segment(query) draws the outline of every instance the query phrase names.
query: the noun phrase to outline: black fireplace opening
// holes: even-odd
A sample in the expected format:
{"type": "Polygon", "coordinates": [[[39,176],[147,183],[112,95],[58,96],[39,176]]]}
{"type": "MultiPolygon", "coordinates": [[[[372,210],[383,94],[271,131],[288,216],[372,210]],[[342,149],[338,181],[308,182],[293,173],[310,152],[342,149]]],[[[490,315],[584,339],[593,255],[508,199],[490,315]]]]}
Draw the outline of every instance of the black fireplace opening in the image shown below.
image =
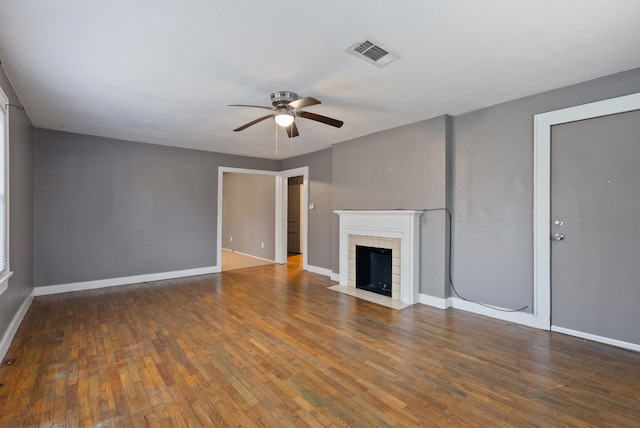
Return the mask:
{"type": "Polygon", "coordinates": [[[362,246],[356,245],[356,288],[376,293],[390,297],[392,296],[392,250],[390,249],[362,246]]]}

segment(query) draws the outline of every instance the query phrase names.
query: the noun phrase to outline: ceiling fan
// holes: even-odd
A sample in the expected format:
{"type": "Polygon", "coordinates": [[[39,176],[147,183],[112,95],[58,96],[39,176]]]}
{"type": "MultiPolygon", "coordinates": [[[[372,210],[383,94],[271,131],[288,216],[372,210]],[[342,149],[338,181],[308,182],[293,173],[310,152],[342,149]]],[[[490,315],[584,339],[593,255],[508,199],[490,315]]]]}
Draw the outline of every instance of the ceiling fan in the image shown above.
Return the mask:
{"type": "Polygon", "coordinates": [[[245,124],[233,130],[238,132],[269,118],[274,118],[275,122],[286,130],[287,134],[290,138],[297,137],[299,134],[294,118],[299,117],[316,121],[339,128],[343,125],[342,121],[317,114],[301,110],[299,109],[322,103],[313,97],[298,98],[298,94],[288,91],[277,91],[270,95],[272,107],[254,105],[234,104],[229,106],[249,107],[266,109],[274,112],[245,124]]]}

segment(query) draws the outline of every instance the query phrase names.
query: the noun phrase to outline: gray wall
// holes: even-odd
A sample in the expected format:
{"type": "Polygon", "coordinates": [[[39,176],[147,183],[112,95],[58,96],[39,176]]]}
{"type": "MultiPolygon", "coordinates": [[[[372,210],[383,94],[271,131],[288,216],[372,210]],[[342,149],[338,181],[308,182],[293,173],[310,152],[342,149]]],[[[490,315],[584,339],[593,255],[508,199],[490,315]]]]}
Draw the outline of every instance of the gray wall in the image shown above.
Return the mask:
{"type": "Polygon", "coordinates": [[[332,206],[332,149],[327,149],[281,161],[280,170],[288,170],[306,166],[309,166],[309,203],[315,205],[315,210],[308,210],[308,251],[307,258],[309,265],[332,270],[332,219],[333,215],[332,206]]]}
{"type": "Polygon", "coordinates": [[[223,202],[222,247],[247,254],[275,261],[275,176],[270,175],[235,173],[224,173],[223,182],[223,202]]]}
{"type": "Polygon", "coordinates": [[[467,298],[507,308],[516,308],[533,302],[533,115],[540,113],[640,92],[640,69],[636,69],[513,101],[454,117],[453,126],[454,156],[453,160],[454,182],[454,203],[452,276],[457,290],[467,298]]]}
{"type": "Polygon", "coordinates": [[[43,286],[212,266],[216,264],[217,171],[220,166],[276,170],[279,162],[258,159],[139,143],[40,129],[36,129],[34,163],[34,258],[34,286],[43,286]]]}
{"type": "MultiPolygon", "coordinates": [[[[434,209],[447,207],[450,183],[447,183],[447,166],[450,162],[446,155],[450,153],[447,134],[450,119],[447,115],[408,125],[334,145],[332,160],[332,190],[334,210],[354,209],[359,210],[434,209]]],[[[445,211],[432,211],[424,215],[421,230],[421,293],[444,298],[447,292],[446,281],[446,263],[447,217],[445,211]]],[[[339,272],[338,215],[333,215],[333,272],[339,272]]]]}
{"type": "MultiPolygon", "coordinates": [[[[4,336],[9,325],[20,307],[32,291],[33,277],[32,269],[33,265],[33,184],[32,180],[33,164],[33,128],[25,111],[10,107],[9,111],[10,123],[10,222],[10,267],[14,275],[9,279],[8,288],[0,297],[0,338],[4,336]]],[[[0,85],[12,104],[21,104],[19,100],[1,67],[0,68],[0,85]]]]}

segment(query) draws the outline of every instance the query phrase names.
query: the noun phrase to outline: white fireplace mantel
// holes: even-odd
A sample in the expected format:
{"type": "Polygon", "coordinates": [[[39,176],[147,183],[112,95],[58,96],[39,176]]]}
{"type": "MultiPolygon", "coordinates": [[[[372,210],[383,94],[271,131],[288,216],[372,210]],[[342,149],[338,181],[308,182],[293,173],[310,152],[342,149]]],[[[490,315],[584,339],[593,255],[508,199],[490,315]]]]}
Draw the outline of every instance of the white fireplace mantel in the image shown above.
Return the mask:
{"type": "Polygon", "coordinates": [[[340,285],[348,286],[348,249],[350,235],[368,236],[384,238],[399,238],[401,242],[400,261],[401,265],[400,272],[400,299],[402,303],[411,304],[418,303],[419,293],[420,229],[419,225],[420,217],[425,211],[411,210],[340,210],[334,212],[340,216],[340,285]]]}

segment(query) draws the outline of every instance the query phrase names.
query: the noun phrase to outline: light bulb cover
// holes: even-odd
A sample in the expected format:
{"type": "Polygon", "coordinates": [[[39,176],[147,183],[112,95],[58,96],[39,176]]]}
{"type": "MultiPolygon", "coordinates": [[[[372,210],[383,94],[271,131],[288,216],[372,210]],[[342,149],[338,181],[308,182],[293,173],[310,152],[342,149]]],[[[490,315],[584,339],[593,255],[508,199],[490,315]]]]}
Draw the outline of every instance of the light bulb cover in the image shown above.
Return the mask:
{"type": "Polygon", "coordinates": [[[274,119],[277,124],[282,127],[289,127],[294,121],[294,116],[291,114],[287,112],[280,112],[275,115],[274,119]]]}

